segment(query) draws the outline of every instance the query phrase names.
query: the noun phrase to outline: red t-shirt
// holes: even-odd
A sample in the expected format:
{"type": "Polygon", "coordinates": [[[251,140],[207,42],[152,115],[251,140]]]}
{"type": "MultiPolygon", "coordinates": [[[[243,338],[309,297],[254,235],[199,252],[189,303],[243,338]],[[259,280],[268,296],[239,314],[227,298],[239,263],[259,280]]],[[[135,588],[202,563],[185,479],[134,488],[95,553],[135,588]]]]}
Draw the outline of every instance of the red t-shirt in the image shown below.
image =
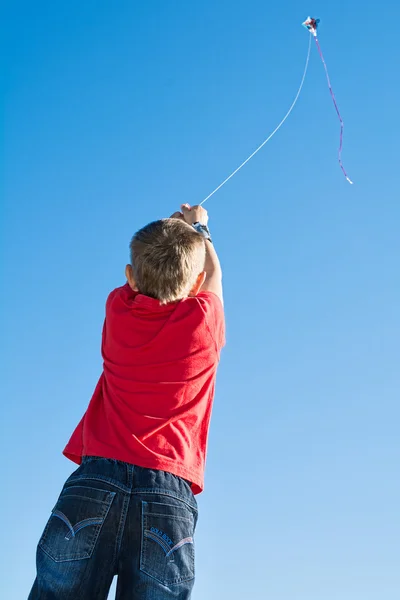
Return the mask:
{"type": "Polygon", "coordinates": [[[204,486],[204,472],[209,424],[211,415],[216,373],[221,349],[224,344],[224,315],[221,300],[214,294],[207,291],[172,304],[162,305],[156,300],[135,292],[127,285],[112,291],[108,298],[102,339],[103,371],[86,412],[73,434],[64,451],[64,455],[80,465],[82,456],[97,456],[119,460],[143,467],[167,471],[191,481],[194,494],[200,493],[204,486]]]}

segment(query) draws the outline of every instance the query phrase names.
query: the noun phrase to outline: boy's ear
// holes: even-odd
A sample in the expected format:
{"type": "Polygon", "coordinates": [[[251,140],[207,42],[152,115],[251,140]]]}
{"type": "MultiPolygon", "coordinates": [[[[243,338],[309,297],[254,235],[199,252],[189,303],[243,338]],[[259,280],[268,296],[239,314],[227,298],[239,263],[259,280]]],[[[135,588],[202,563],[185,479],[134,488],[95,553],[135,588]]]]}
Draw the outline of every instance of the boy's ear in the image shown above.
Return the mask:
{"type": "Polygon", "coordinates": [[[200,291],[206,279],[206,272],[204,271],[198,275],[195,283],[189,293],[189,297],[197,296],[197,295],[200,291]]]}
{"type": "Polygon", "coordinates": [[[132,265],[128,264],[125,269],[125,274],[129,285],[133,291],[139,291],[136,284],[133,274],[132,265]]]}

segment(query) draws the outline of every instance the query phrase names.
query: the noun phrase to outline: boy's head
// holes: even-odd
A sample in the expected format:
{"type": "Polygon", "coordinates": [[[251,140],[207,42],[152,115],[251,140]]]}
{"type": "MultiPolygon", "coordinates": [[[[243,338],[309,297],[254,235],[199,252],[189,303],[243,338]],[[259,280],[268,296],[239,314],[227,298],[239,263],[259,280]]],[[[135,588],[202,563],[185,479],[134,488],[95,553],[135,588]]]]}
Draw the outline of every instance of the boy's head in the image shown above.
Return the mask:
{"type": "Polygon", "coordinates": [[[205,245],[203,237],[184,221],[177,218],[170,218],[153,222],[144,227],[134,235],[130,244],[131,258],[131,264],[126,266],[126,276],[132,289],[136,290],[145,295],[159,300],[161,304],[177,301],[190,295],[196,295],[200,289],[205,279],[204,265],[205,261],[205,245]]]}

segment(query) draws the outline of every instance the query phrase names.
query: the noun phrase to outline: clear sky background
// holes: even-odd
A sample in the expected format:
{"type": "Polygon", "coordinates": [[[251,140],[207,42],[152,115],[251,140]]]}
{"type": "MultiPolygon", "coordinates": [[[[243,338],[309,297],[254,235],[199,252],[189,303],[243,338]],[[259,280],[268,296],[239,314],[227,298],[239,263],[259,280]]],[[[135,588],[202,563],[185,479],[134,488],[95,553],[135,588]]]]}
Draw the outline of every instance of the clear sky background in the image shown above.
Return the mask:
{"type": "Polygon", "coordinates": [[[34,577],[36,544],[63,483],[74,467],[60,453],[86,407],[101,370],[100,341],[105,299],[112,288],[123,283],[130,236],[146,222],[170,215],[182,202],[197,203],[219,184],[275,127],[290,105],[300,81],[309,41],[300,23],[310,14],[321,17],[320,40],[346,126],[343,159],[355,186],[347,184],[336,161],[339,126],[315,47],[304,89],[294,113],[273,140],[207,204],[212,232],[224,269],[228,343],[220,366],[210,439],[205,493],[199,497],[200,511],[197,540],[197,582],[193,600],[398,600],[400,596],[399,372],[400,302],[399,265],[399,46],[394,25],[400,21],[400,5],[393,0],[383,7],[372,2],[222,1],[17,1],[1,4],[1,93],[5,110],[2,150],[1,236],[1,488],[2,542],[0,551],[1,599],[26,599],[34,577]]]}

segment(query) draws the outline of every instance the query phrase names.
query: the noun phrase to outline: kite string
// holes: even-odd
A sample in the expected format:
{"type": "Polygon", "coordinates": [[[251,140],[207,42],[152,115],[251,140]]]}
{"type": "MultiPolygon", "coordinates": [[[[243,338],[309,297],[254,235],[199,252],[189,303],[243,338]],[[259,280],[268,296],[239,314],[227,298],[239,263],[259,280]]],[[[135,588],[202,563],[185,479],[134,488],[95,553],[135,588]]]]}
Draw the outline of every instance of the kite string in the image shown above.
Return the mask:
{"type": "Polygon", "coordinates": [[[302,90],[307,72],[309,63],[311,46],[311,35],[310,33],[309,43],[306,61],[304,70],[301,82],[298,90],[294,100],[288,111],[277,127],[274,130],[262,143],[240,166],[236,169],[216,188],[204,199],[200,203],[201,206],[218,191],[239,171],[256,155],[277,132],[282,126],[290,115],[296,104],[302,90]]]}
{"type": "Polygon", "coordinates": [[[340,141],[338,153],[338,158],[341,169],[347,180],[351,185],[353,182],[348,176],[342,162],[343,133],[344,127],[344,123],[339,110],[334,93],[332,88],[328,71],[326,63],[321,49],[317,35],[314,35],[314,37],[319,54],[324,68],[328,84],[328,86],[333,102],[336,111],[340,122],[340,141]]]}

